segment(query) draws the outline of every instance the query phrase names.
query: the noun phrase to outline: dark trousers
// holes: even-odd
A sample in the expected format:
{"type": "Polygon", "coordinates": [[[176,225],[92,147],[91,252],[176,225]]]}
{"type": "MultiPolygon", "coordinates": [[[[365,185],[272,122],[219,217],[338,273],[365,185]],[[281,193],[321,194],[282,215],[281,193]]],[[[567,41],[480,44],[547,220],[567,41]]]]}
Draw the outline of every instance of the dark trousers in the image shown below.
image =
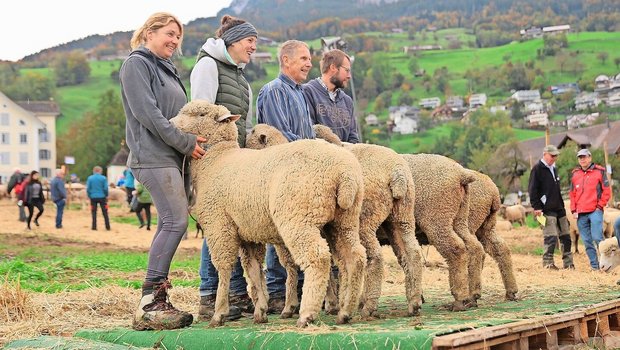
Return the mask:
{"type": "Polygon", "coordinates": [[[145,225],[146,224],[147,228],[150,228],[151,220],[151,203],[141,203],[139,201],[137,207],[135,211],[136,215],[138,218],[141,226],[145,225]],[[146,218],[146,223],[145,221],[142,216],[142,211],[144,210],[146,218]]]}
{"type": "Polygon", "coordinates": [[[106,229],[110,231],[110,224],[108,212],[108,207],[107,198],[90,198],[91,206],[92,224],[91,228],[96,231],[97,227],[97,206],[98,204],[101,208],[103,215],[106,229]]]}
{"type": "Polygon", "coordinates": [[[43,202],[40,198],[33,198],[30,203],[27,204],[29,215],[28,213],[27,223],[27,227],[30,228],[30,226],[34,212],[34,211],[35,206],[38,210],[38,212],[35,218],[35,222],[38,222],[38,220],[44,211],[43,202]]]}

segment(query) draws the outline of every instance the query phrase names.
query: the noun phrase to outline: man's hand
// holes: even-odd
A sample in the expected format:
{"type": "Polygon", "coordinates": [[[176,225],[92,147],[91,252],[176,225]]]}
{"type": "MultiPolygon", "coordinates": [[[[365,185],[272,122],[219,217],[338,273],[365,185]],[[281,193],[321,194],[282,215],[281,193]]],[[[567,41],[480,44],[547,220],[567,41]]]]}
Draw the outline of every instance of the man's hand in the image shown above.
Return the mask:
{"type": "Polygon", "coordinates": [[[578,213],[574,212],[576,213],[573,213],[573,217],[576,219],[578,219],[578,213]]]}
{"type": "Polygon", "coordinates": [[[534,216],[536,217],[542,215],[542,210],[534,210],[534,216]]]}

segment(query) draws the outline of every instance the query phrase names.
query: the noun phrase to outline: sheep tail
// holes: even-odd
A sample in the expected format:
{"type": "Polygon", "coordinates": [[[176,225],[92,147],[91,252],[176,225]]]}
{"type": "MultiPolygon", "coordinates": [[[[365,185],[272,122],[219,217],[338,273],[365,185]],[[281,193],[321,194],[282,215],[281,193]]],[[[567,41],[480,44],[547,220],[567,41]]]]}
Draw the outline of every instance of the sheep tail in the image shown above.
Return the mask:
{"type": "Polygon", "coordinates": [[[469,171],[466,169],[465,168],[463,172],[462,170],[461,179],[461,186],[466,186],[470,183],[474,182],[476,179],[476,177],[473,172],[469,171]]]}
{"type": "Polygon", "coordinates": [[[392,194],[392,198],[397,199],[401,199],[405,197],[407,193],[408,184],[407,179],[407,173],[405,167],[399,166],[392,171],[390,185],[389,184],[392,194]]]}
{"type": "Polygon", "coordinates": [[[337,190],[337,203],[339,207],[346,210],[353,207],[355,200],[357,194],[360,190],[358,182],[352,177],[345,173],[341,175],[341,178],[337,190]]]}

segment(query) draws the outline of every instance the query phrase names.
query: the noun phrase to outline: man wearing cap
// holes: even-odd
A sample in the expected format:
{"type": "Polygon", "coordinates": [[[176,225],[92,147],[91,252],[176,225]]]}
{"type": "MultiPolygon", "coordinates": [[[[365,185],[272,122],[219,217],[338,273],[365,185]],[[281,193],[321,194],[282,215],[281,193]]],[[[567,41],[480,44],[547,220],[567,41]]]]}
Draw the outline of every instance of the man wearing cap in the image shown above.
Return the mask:
{"type": "Polygon", "coordinates": [[[544,245],[543,262],[543,267],[548,269],[559,270],[554,261],[554,251],[559,238],[562,254],[563,268],[568,269],[574,269],[573,259],[571,249],[571,241],[569,233],[569,225],[560,188],[560,179],[557,170],[554,164],[560,153],[556,146],[552,145],[548,145],[543,148],[543,156],[533,167],[530,174],[528,190],[535,216],[545,215],[545,225],[543,229],[543,241],[544,245]]]}
{"type": "Polygon", "coordinates": [[[599,263],[597,253],[598,244],[603,240],[602,232],[603,228],[603,211],[611,195],[608,179],[605,173],[605,168],[592,162],[592,156],[589,150],[584,148],[579,150],[577,154],[579,166],[572,170],[571,175],[570,188],[569,192],[571,212],[577,220],[577,224],[580,235],[584,243],[586,252],[593,270],[599,270],[599,263]]]}

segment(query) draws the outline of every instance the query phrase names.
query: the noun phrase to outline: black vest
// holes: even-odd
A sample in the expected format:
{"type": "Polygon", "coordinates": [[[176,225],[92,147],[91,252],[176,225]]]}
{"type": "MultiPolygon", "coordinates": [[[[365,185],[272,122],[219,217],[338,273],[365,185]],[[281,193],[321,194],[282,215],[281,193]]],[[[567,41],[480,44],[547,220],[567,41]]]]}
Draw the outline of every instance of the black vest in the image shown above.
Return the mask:
{"type": "Polygon", "coordinates": [[[222,105],[226,107],[232,114],[237,114],[241,116],[236,122],[238,130],[238,142],[241,147],[245,147],[246,133],[246,119],[250,104],[249,95],[249,85],[243,74],[242,68],[221,62],[210,55],[201,48],[197,61],[206,56],[211,58],[216,62],[218,70],[218,89],[216,97],[215,104],[222,105]]]}

